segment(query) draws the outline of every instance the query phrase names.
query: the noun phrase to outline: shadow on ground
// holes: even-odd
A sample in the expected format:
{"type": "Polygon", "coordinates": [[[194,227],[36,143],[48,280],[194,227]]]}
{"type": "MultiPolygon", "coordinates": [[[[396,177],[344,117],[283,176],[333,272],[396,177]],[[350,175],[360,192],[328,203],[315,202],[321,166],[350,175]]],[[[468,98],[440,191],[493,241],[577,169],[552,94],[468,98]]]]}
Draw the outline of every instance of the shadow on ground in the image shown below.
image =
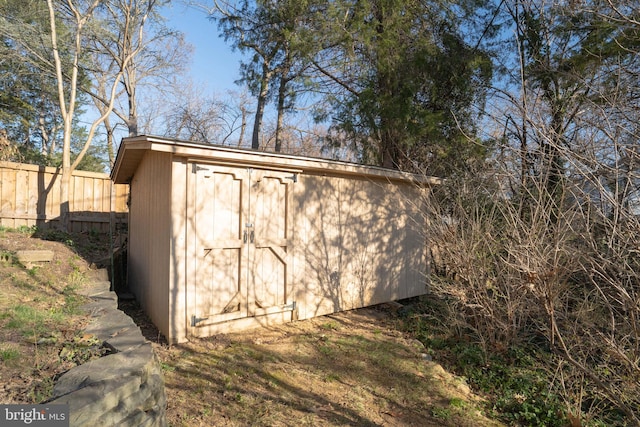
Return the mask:
{"type": "Polygon", "coordinates": [[[463,381],[449,374],[438,364],[430,361],[423,346],[417,341],[405,336],[394,327],[395,317],[386,305],[345,312],[270,328],[264,328],[233,334],[222,334],[170,347],[134,301],[121,301],[121,308],[137,321],[147,339],[153,342],[164,372],[168,402],[167,415],[170,424],[176,426],[220,425],[231,426],[349,425],[360,426],[486,426],[499,424],[484,417],[480,410],[481,400],[473,395],[463,381]]]}

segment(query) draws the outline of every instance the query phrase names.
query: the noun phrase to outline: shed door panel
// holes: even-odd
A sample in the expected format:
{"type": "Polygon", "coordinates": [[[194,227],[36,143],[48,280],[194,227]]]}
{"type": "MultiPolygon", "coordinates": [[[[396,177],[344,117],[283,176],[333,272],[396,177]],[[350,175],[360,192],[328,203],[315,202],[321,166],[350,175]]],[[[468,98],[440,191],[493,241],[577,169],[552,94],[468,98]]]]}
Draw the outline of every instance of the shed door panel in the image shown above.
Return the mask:
{"type": "Polygon", "coordinates": [[[292,309],[287,306],[288,270],[288,222],[290,173],[263,171],[253,171],[252,175],[251,204],[252,222],[255,229],[255,238],[249,270],[250,302],[250,309],[255,315],[292,309]]]}
{"type": "Polygon", "coordinates": [[[288,267],[290,189],[292,173],[192,164],[195,184],[191,190],[194,215],[192,231],[196,255],[194,273],[196,277],[189,280],[195,282],[194,297],[189,303],[188,314],[191,327],[201,327],[228,320],[294,310],[293,301],[289,301],[290,271],[288,267]]]}
{"type": "Polygon", "coordinates": [[[195,210],[194,226],[196,243],[195,313],[206,323],[222,321],[246,316],[247,312],[245,283],[242,272],[244,252],[242,234],[243,177],[237,175],[233,169],[204,166],[197,166],[194,192],[195,210]]]}

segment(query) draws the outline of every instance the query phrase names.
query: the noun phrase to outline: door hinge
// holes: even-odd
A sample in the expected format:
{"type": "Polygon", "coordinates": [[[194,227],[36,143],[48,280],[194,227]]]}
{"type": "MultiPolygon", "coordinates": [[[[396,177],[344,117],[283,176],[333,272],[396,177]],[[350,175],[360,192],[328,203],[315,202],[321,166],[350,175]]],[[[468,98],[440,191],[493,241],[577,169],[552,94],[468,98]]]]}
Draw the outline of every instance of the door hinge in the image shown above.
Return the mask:
{"type": "Polygon", "coordinates": [[[295,311],[297,306],[296,301],[293,301],[291,304],[283,306],[282,309],[287,310],[295,311]]]}
{"type": "Polygon", "coordinates": [[[191,318],[191,326],[194,327],[200,322],[208,319],[208,317],[203,318],[199,318],[195,316],[197,315],[192,315],[191,318]]]}
{"type": "Polygon", "coordinates": [[[288,176],[284,178],[287,179],[293,180],[292,181],[293,183],[297,183],[298,179],[298,174],[294,173],[292,176],[288,176]]]}
{"type": "Polygon", "coordinates": [[[199,171],[204,170],[208,170],[208,168],[200,166],[195,163],[192,163],[192,173],[197,173],[199,171]]]}

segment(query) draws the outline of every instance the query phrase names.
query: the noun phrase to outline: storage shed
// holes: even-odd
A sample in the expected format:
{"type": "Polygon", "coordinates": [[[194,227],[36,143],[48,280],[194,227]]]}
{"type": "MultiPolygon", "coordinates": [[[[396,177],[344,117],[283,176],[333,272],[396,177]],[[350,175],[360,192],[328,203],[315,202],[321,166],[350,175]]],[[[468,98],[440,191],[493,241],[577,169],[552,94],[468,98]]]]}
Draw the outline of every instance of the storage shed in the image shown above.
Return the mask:
{"type": "Polygon", "coordinates": [[[146,136],[123,139],[112,173],[113,182],[130,184],[128,268],[128,284],[143,308],[170,343],[182,342],[193,336],[199,337],[327,314],[420,295],[426,291],[428,269],[424,229],[420,208],[424,186],[434,184],[434,180],[390,170],[322,159],[268,153],[146,136]]]}

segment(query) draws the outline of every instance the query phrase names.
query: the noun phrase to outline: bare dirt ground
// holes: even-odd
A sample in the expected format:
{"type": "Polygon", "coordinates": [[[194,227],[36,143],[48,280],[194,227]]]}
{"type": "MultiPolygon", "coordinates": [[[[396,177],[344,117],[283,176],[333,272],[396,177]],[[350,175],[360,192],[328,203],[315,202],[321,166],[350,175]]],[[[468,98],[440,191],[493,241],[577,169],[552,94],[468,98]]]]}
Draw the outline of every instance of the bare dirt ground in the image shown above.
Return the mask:
{"type": "Polygon", "coordinates": [[[185,344],[170,346],[162,343],[153,327],[141,321],[147,337],[155,341],[155,348],[164,371],[168,404],[167,412],[169,424],[173,426],[474,426],[496,426],[500,424],[485,417],[481,412],[482,400],[471,392],[463,380],[450,374],[426,356],[424,347],[416,340],[405,336],[394,327],[395,319],[388,306],[383,305],[242,333],[218,335],[207,339],[196,339],[185,344]]]}

